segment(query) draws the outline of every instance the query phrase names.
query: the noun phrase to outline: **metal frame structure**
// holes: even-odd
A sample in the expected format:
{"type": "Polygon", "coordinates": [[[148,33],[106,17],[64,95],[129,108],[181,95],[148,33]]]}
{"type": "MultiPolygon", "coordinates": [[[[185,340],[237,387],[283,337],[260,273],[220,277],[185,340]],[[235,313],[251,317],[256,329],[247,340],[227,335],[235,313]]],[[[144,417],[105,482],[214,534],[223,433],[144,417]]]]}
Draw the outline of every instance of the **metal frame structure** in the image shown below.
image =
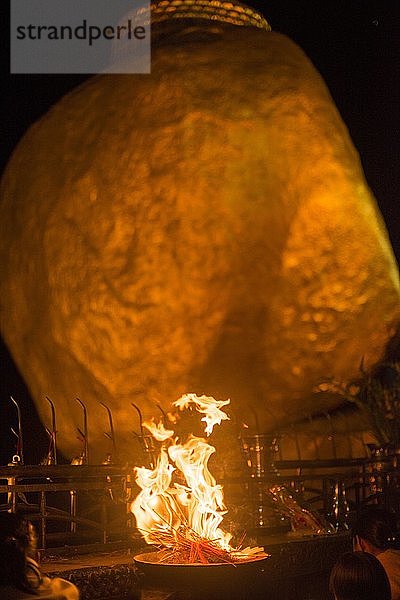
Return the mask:
{"type": "Polygon", "coordinates": [[[0,497],[3,501],[0,506],[0,510],[14,512],[20,511],[27,515],[31,521],[38,523],[38,547],[42,550],[52,546],[79,545],[98,542],[105,544],[118,538],[126,539],[130,525],[127,507],[131,494],[130,485],[131,477],[128,469],[110,465],[65,465],[21,466],[17,465],[0,467],[0,497]]]}
{"type": "MultiPolygon", "coordinates": [[[[0,510],[23,511],[37,526],[39,536],[38,545],[42,551],[50,547],[77,546],[84,545],[88,542],[106,544],[120,540],[127,540],[135,531],[129,506],[133,498],[133,484],[132,468],[109,465],[59,465],[27,466],[17,465],[0,467],[0,510]]],[[[377,462],[376,458],[287,461],[276,461],[270,470],[252,471],[240,478],[231,479],[227,478],[221,482],[224,486],[239,485],[250,500],[254,527],[262,530],[263,524],[259,517],[266,499],[266,491],[273,485],[284,485],[304,499],[305,503],[332,520],[335,516],[337,530],[346,525],[348,513],[367,503],[381,504],[392,510],[400,512],[400,471],[397,464],[397,455],[388,455],[377,462]]]]}

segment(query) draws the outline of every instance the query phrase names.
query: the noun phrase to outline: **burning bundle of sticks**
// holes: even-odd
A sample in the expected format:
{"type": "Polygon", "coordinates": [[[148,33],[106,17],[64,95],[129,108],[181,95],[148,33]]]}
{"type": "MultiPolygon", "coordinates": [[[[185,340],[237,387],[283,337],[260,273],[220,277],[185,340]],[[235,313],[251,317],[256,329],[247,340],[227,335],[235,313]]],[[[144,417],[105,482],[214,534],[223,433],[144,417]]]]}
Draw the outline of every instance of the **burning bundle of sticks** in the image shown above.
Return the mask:
{"type": "MultiPolygon", "coordinates": [[[[136,466],[136,481],[141,490],[131,506],[131,510],[136,519],[137,526],[147,543],[154,545],[160,549],[157,558],[158,562],[164,562],[200,564],[241,562],[267,557],[262,548],[243,548],[230,546],[231,534],[223,531],[220,527],[226,508],[224,503],[222,486],[217,484],[208,467],[208,460],[215,450],[205,439],[190,435],[185,443],[180,443],[172,429],[167,429],[161,421],[157,424],[153,421],[142,423],[160,445],[160,452],[154,469],[136,466]]],[[[212,397],[186,394],[174,403],[174,407],[182,410],[195,408],[203,416],[201,420],[206,423],[205,432],[207,436],[211,435],[214,426],[229,418],[222,408],[231,401],[217,401],[212,397]]]]}
{"type": "Polygon", "coordinates": [[[157,560],[161,563],[186,564],[218,564],[225,563],[229,564],[251,560],[255,558],[267,556],[263,549],[258,547],[252,548],[246,548],[246,550],[237,549],[229,551],[219,546],[217,541],[209,540],[204,538],[187,528],[187,526],[184,526],[179,530],[160,535],[158,546],[162,549],[157,554],[157,560]]]}

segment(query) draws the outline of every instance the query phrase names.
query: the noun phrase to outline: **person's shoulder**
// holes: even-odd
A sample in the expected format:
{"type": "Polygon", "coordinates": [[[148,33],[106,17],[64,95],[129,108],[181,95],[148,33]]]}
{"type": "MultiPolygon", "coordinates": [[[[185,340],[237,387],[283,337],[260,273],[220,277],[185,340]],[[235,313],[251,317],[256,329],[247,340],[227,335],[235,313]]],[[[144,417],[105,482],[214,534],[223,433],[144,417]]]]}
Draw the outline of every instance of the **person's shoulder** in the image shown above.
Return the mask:
{"type": "Polygon", "coordinates": [[[380,561],[386,572],[390,581],[391,588],[392,594],[392,600],[400,600],[400,550],[392,549],[387,549],[387,550],[377,555],[377,557],[380,561]]]}
{"type": "MultiPolygon", "coordinates": [[[[377,555],[378,560],[379,560],[387,573],[391,583],[392,587],[395,585],[400,594],[400,551],[393,549],[388,549],[383,552],[377,555]]],[[[398,598],[398,595],[395,596],[398,598]]]]}
{"type": "Polygon", "coordinates": [[[396,549],[389,548],[378,555],[378,558],[383,562],[389,561],[398,562],[400,563],[400,550],[396,549]]]}
{"type": "Polygon", "coordinates": [[[56,578],[50,579],[44,576],[43,583],[37,591],[37,594],[41,600],[79,600],[79,592],[77,587],[73,583],[61,578],[56,578]]]}

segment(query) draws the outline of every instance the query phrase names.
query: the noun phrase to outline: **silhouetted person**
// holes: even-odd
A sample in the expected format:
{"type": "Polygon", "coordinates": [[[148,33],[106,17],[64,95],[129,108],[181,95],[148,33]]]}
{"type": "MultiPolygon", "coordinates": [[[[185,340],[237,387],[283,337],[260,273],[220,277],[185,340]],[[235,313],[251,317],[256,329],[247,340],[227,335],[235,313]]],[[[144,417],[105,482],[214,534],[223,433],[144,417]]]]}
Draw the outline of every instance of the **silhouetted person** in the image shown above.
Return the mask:
{"type": "Polygon", "coordinates": [[[353,546],[354,550],[360,550],[374,554],[384,567],[390,582],[392,596],[392,600],[400,600],[400,551],[391,547],[395,541],[394,531],[395,529],[394,516],[383,508],[376,506],[371,506],[365,508],[358,516],[352,528],[353,542],[353,546]]]}
{"type": "Polygon", "coordinates": [[[333,595],[335,600],[391,600],[391,593],[389,580],[383,567],[379,561],[372,553],[358,552],[349,552],[342,555],[335,564],[330,575],[329,590],[333,595]]]}
{"type": "Polygon", "coordinates": [[[32,525],[21,516],[5,512],[0,512],[0,600],[27,600],[35,596],[43,600],[79,600],[79,592],[75,585],[61,578],[50,579],[42,575],[38,564],[34,558],[35,551],[34,544],[35,534],[32,525]]]}

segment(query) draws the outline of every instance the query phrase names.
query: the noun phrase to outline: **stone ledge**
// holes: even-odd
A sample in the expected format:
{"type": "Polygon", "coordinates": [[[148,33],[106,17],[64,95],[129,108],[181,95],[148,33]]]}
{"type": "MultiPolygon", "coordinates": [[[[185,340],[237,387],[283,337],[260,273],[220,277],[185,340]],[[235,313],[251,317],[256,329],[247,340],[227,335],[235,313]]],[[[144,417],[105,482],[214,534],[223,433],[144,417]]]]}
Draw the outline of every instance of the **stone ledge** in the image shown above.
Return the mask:
{"type": "MultiPolygon", "coordinates": [[[[267,562],[263,573],[257,574],[257,585],[255,589],[255,598],[258,591],[264,600],[328,600],[329,596],[327,590],[329,574],[334,563],[341,554],[351,549],[349,534],[338,535],[295,539],[287,537],[265,539],[260,542],[272,556],[267,562]]],[[[140,578],[133,561],[133,555],[150,550],[141,548],[71,557],[47,557],[42,564],[43,571],[53,577],[58,576],[69,580],[76,584],[81,592],[81,600],[194,600],[211,598],[210,591],[201,590],[201,585],[191,586],[199,589],[184,589],[177,580],[175,590],[165,589],[161,582],[153,581],[147,583],[140,578]]],[[[239,591],[237,598],[245,598],[239,591]]],[[[218,600],[226,600],[220,596],[218,600]]]]}

